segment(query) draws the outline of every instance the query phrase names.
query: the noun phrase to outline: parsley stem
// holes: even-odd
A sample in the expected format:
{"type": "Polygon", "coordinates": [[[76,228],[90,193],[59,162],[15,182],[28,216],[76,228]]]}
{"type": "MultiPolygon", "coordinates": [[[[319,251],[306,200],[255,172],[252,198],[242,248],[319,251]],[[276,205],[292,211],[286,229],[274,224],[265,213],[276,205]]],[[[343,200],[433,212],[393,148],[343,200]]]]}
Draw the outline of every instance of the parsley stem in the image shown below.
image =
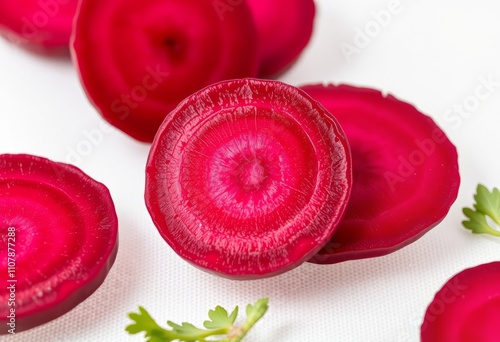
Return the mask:
{"type": "Polygon", "coordinates": [[[247,334],[252,327],[263,317],[266,312],[268,308],[268,298],[264,298],[257,301],[254,306],[247,307],[247,314],[248,316],[246,322],[242,326],[237,328],[232,332],[230,332],[228,338],[227,342],[240,342],[247,334]]]}
{"type": "Polygon", "coordinates": [[[166,321],[170,329],[161,328],[143,307],[139,306],[139,313],[129,313],[129,317],[133,322],[126,327],[126,331],[132,334],[144,332],[146,340],[151,342],[172,341],[187,342],[191,341],[204,342],[214,341],[225,342],[240,342],[246,335],[251,328],[261,319],[268,309],[268,298],[263,298],[258,300],[254,305],[249,304],[246,309],[247,319],[245,323],[241,326],[235,327],[234,322],[238,314],[238,306],[229,315],[225,308],[218,306],[213,310],[208,311],[210,320],[205,321],[203,325],[205,329],[198,328],[192,324],[184,322],[181,324],[177,324],[171,321],[166,321]],[[216,339],[209,339],[214,336],[216,339]]]}

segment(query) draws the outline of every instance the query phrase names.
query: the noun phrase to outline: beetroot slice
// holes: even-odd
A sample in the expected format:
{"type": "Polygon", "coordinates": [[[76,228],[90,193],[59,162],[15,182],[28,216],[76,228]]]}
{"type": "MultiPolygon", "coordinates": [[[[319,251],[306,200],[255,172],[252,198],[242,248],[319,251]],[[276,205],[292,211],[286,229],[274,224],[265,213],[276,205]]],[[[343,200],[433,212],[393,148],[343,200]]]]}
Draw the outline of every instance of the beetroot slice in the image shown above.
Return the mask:
{"type": "Polygon", "coordinates": [[[141,141],[151,142],[164,117],[179,104],[184,98],[208,85],[222,80],[256,75],[258,65],[257,48],[257,34],[249,7],[243,2],[227,13],[222,12],[213,0],[150,0],[136,1],[114,0],[104,2],[99,0],[82,0],[77,16],[74,35],[72,39],[73,55],[84,87],[91,101],[106,120],[129,135],[141,141]]]}
{"type": "Polygon", "coordinates": [[[351,187],[351,162],[348,144],[339,125],[319,104],[297,88],[275,81],[243,79],[218,83],[192,95],[184,101],[167,117],[154,140],[147,164],[145,200],[147,207],[155,224],[163,238],[181,257],[204,270],[233,279],[251,279],[275,275],[291,269],[314,255],[330,238],[337,226],[346,207],[351,187]]]}
{"type": "Polygon", "coordinates": [[[307,45],[312,35],[315,15],[316,11],[314,0],[247,0],[252,11],[259,35],[260,63],[259,76],[264,77],[275,76],[283,71],[293,63],[307,45]]]}
{"type": "Polygon", "coordinates": [[[436,293],[435,297],[427,309],[421,329],[421,342],[443,341],[462,342],[495,342],[499,340],[500,334],[500,262],[493,262],[464,270],[453,277],[436,293]]]}
{"type": "Polygon", "coordinates": [[[94,180],[75,167],[28,155],[0,155],[0,282],[2,286],[0,290],[0,333],[7,334],[11,306],[9,302],[11,292],[8,286],[15,285],[15,332],[26,330],[55,319],[70,310],[94,292],[103,282],[115,259],[118,247],[117,219],[113,203],[107,188],[94,180]],[[6,258],[10,252],[16,253],[12,259],[6,258]]]}
{"type": "Polygon", "coordinates": [[[40,46],[47,48],[64,47],[68,46],[72,28],[72,22],[76,11],[78,0],[25,0],[9,1],[5,0],[0,2],[0,33],[11,40],[25,44],[40,46]]]}
{"type": "Polygon", "coordinates": [[[344,218],[337,232],[329,242],[310,262],[330,264],[352,259],[359,259],[384,255],[395,251],[414,241],[440,222],[444,218],[457,196],[460,182],[456,149],[430,117],[421,113],[414,107],[397,99],[390,95],[386,96],[375,90],[355,87],[345,85],[335,86],[312,85],[301,88],[325,106],[338,120],[345,132],[351,147],[353,162],[353,175],[354,183],[351,198],[344,218]]]}

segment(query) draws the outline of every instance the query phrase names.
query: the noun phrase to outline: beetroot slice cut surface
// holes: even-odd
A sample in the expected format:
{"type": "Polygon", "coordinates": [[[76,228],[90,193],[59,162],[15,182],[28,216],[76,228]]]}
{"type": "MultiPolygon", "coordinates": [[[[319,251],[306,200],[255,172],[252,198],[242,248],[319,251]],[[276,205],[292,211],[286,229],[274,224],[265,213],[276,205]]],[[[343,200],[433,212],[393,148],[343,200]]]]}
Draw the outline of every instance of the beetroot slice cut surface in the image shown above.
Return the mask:
{"type": "Polygon", "coordinates": [[[26,330],[55,319],[70,310],[94,292],[103,282],[115,259],[118,248],[117,218],[112,200],[106,187],[92,179],[74,166],[53,162],[47,159],[29,155],[0,155],[0,281],[2,285],[0,292],[0,333],[7,334],[10,310],[11,291],[8,286],[15,285],[15,332],[26,330]]]}
{"type": "Polygon", "coordinates": [[[184,101],[167,118],[158,131],[148,158],[146,177],[146,205],[157,228],[164,239],[181,257],[204,270],[233,279],[250,279],[276,275],[297,266],[315,254],[328,240],[335,230],[346,207],[351,187],[351,162],[348,144],[339,125],[319,104],[297,88],[277,81],[243,79],[218,83],[192,95],[184,101]]]}
{"type": "Polygon", "coordinates": [[[421,329],[421,342],[443,341],[458,342],[495,342],[499,340],[500,334],[500,262],[492,262],[464,270],[453,277],[437,292],[433,300],[427,309],[421,329]]]}
{"type": "Polygon", "coordinates": [[[311,85],[301,88],[323,105],[338,120],[345,132],[351,147],[353,163],[353,190],[347,210],[338,230],[329,243],[310,261],[325,264],[384,255],[393,252],[414,241],[440,222],[446,215],[457,196],[460,182],[456,148],[431,118],[421,113],[413,106],[401,101],[390,95],[386,96],[375,90],[344,85],[336,86],[311,85]]]}
{"type": "Polygon", "coordinates": [[[118,128],[140,141],[151,142],[162,121],[184,98],[210,84],[227,79],[256,76],[258,67],[257,44],[257,34],[250,10],[244,1],[226,14],[218,8],[213,0],[150,0],[136,1],[114,0],[104,2],[97,0],[83,0],[78,11],[72,43],[72,54],[88,97],[105,119],[118,128]]]}
{"type": "Polygon", "coordinates": [[[252,11],[259,35],[260,63],[259,76],[266,77],[274,76],[282,72],[294,62],[308,44],[312,35],[316,10],[314,0],[246,0],[252,11]]]}
{"type": "Polygon", "coordinates": [[[72,22],[76,11],[78,0],[49,0],[45,1],[35,0],[28,0],[8,1],[0,1],[0,33],[10,40],[24,44],[40,46],[47,48],[64,47],[68,48],[72,27],[72,22]]]}

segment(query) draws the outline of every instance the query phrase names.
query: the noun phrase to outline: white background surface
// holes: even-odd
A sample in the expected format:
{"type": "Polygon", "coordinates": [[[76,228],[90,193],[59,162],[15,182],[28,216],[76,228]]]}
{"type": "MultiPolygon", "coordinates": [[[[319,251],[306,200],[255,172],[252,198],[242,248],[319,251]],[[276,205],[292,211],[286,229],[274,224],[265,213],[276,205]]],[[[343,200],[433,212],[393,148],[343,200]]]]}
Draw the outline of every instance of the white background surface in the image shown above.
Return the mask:
{"type": "Polygon", "coordinates": [[[1,336],[2,341],[143,341],[142,336],[128,336],[123,329],[129,322],[126,313],[144,305],[160,323],[169,319],[177,322],[188,321],[201,326],[208,310],[219,304],[230,308],[238,304],[242,306],[264,296],[269,296],[270,310],[248,337],[248,341],[351,341],[398,342],[419,340],[419,328],[426,308],[436,292],[448,278],[465,268],[500,259],[500,239],[472,235],[461,227],[462,207],[471,205],[476,183],[481,182],[490,187],[500,187],[500,43],[499,2],[495,0],[400,0],[400,11],[392,17],[390,22],[348,61],[340,50],[341,44],[355,44],[356,29],[362,29],[374,19],[372,13],[388,7],[389,0],[317,0],[318,12],[314,36],[300,60],[280,80],[296,85],[320,82],[340,82],[379,88],[413,104],[434,118],[458,147],[462,180],[458,199],[445,220],[417,242],[388,256],[327,266],[305,264],[290,272],[270,279],[243,282],[224,279],[202,272],[180,259],[161,238],[149,217],[143,201],[145,163],[149,146],[135,141],[114,129],[104,132],[101,141],[92,145],[91,152],[77,160],[68,155],[87,139],[86,133],[99,128],[103,121],[86,99],[69,60],[34,55],[0,39],[0,153],[30,153],[61,161],[72,161],[91,176],[107,185],[114,198],[120,222],[120,247],[116,262],[104,284],[92,296],[66,315],[45,325],[12,337],[1,336]],[[498,81],[488,97],[474,103],[473,98],[482,78],[498,81]],[[467,118],[453,111],[454,105],[474,104],[467,118]]]}

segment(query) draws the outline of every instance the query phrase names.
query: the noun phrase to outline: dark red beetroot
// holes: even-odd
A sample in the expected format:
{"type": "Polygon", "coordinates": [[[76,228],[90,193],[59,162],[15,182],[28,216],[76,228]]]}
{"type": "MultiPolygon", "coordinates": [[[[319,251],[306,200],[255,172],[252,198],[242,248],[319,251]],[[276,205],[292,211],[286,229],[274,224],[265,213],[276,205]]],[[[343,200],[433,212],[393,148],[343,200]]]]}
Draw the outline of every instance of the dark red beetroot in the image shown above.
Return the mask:
{"type": "Polygon", "coordinates": [[[307,45],[312,35],[316,8],[313,0],[246,0],[252,11],[259,35],[260,63],[259,75],[267,77],[276,75],[283,71],[293,63],[307,45]]]}
{"type": "Polygon", "coordinates": [[[414,241],[440,222],[446,215],[457,196],[460,182],[456,149],[430,117],[421,113],[414,107],[397,99],[390,95],[386,96],[375,90],[355,87],[345,85],[335,86],[312,85],[301,88],[325,106],[338,120],[345,132],[351,147],[353,162],[353,188],[351,198],[344,218],[338,230],[331,240],[311,261],[317,263],[334,263],[347,260],[381,256],[395,251],[414,241]]]}
{"type": "Polygon", "coordinates": [[[104,117],[112,124],[138,140],[151,142],[164,117],[183,99],[194,92],[210,84],[221,80],[255,75],[258,67],[257,50],[257,34],[249,8],[244,2],[222,16],[214,0],[148,0],[136,1],[114,0],[105,2],[98,0],[83,0],[78,13],[73,41],[73,56],[78,68],[83,85],[90,99],[104,117]]]}
{"type": "Polygon", "coordinates": [[[434,299],[427,309],[421,329],[421,342],[445,341],[454,342],[498,342],[500,337],[500,261],[477,266],[463,271],[451,278],[436,294],[434,299]]]}
{"type": "Polygon", "coordinates": [[[46,48],[67,47],[69,43],[72,27],[72,23],[78,2],[77,0],[17,0],[15,1],[3,0],[0,3],[0,33],[10,40],[23,44],[27,44],[31,47],[36,46],[40,46],[46,48]]]}
{"type": "Polygon", "coordinates": [[[87,176],[80,170],[70,165],[57,163],[38,157],[27,155],[0,155],[0,284],[0,333],[5,335],[12,327],[7,324],[10,320],[11,309],[15,309],[15,333],[43,324],[64,314],[93,293],[103,282],[115,259],[118,247],[117,238],[117,218],[112,200],[106,187],[87,176]],[[12,292],[15,296],[15,308],[12,304],[12,292]],[[15,291],[11,291],[10,286],[15,286],[15,291]]]}
{"type": "Polygon", "coordinates": [[[167,118],[159,130],[152,147],[147,164],[146,185],[146,205],[159,232],[172,248],[183,258],[202,269],[230,278],[243,279],[259,278],[279,274],[297,266],[314,255],[330,238],[337,226],[346,207],[351,187],[351,162],[348,144],[340,127],[325,109],[299,89],[276,81],[241,79],[215,84],[187,98],[167,118]]]}

